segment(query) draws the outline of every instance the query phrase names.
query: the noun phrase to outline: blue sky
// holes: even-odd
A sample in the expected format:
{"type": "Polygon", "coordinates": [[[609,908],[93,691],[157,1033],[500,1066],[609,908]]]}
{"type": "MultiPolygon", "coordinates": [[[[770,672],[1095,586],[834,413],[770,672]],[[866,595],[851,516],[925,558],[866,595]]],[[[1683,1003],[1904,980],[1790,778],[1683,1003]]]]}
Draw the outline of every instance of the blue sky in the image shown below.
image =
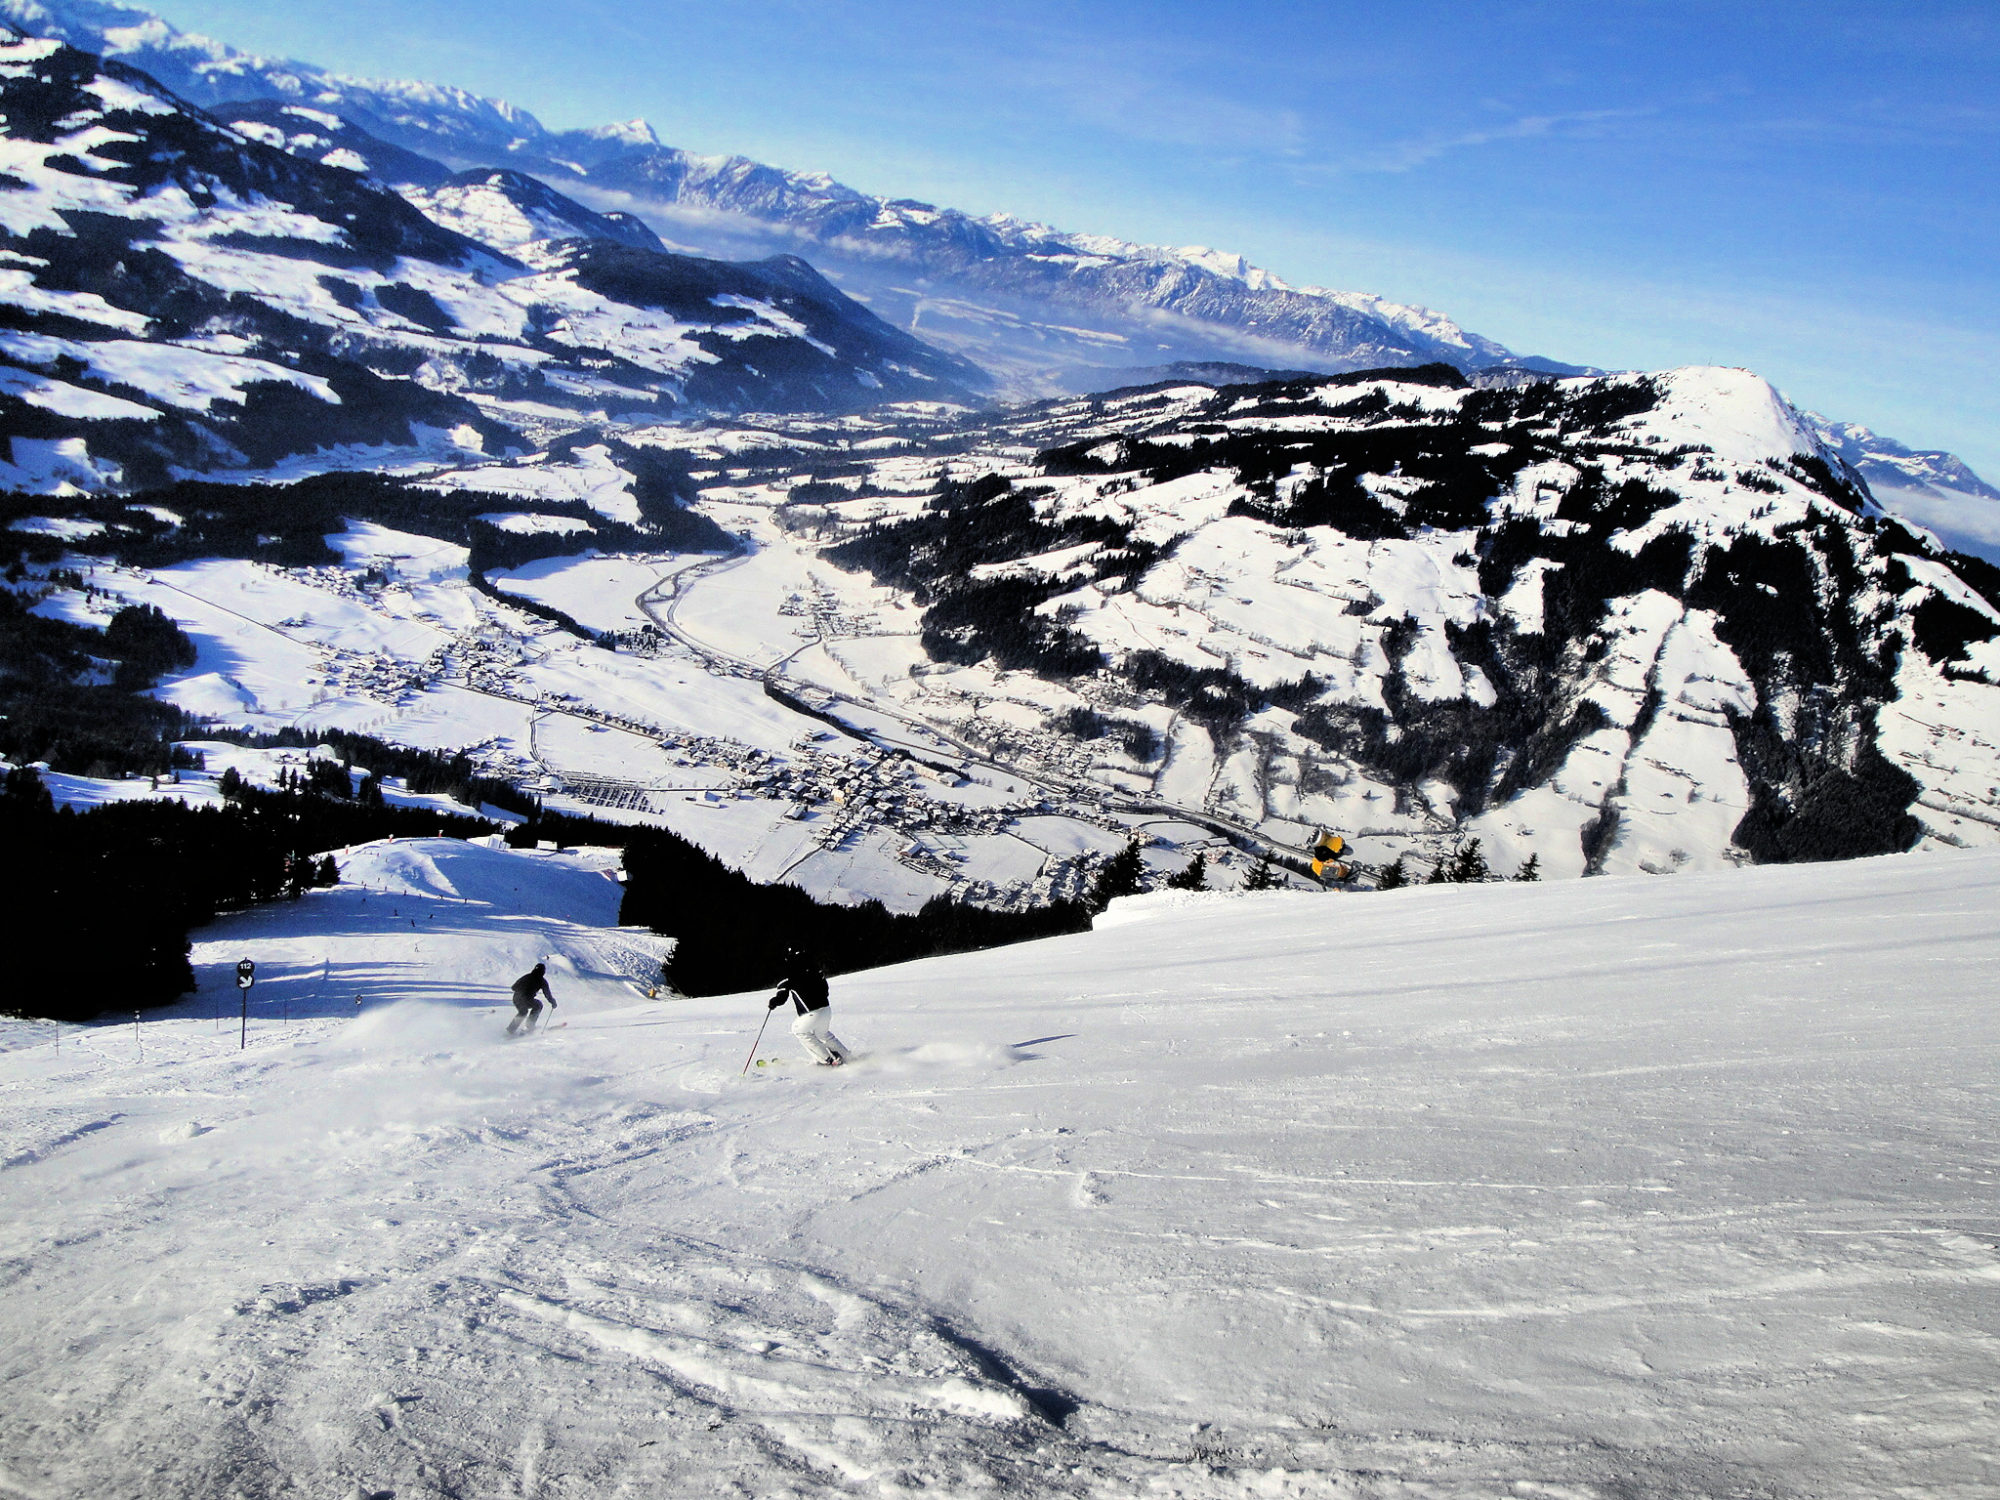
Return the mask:
{"type": "Polygon", "coordinates": [[[1750,365],[1803,403],[1923,446],[1950,447],[2000,482],[2000,4],[1596,0],[1592,3],[1296,2],[823,0],[154,0],[167,19],[239,46],[372,76],[419,76],[511,99],[556,128],[645,116],[669,143],[827,171],[858,188],[1135,239],[1230,248],[1290,279],[1424,303],[1520,351],[1625,368],[1704,362],[1750,365]]]}

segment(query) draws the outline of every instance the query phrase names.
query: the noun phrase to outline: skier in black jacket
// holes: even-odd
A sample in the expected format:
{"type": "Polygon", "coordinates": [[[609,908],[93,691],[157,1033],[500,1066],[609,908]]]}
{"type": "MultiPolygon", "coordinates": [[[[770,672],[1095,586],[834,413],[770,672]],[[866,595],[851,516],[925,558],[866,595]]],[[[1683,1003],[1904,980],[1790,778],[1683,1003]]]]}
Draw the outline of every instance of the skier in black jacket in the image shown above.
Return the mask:
{"type": "Polygon", "coordinates": [[[551,1010],[558,1007],[545,977],[545,964],[538,962],[530,971],[519,978],[512,984],[512,998],[517,1014],[507,1027],[507,1035],[532,1034],[543,1009],[539,996],[546,996],[551,1010]],[[525,1022],[525,1033],[521,1030],[525,1022]]]}
{"type": "Polygon", "coordinates": [[[786,976],[769,1002],[767,1009],[775,1010],[789,1000],[798,1012],[789,1029],[813,1060],[822,1066],[839,1066],[847,1060],[848,1050],[830,1033],[830,998],[827,980],[817,963],[800,949],[792,948],[785,952],[786,976]]]}

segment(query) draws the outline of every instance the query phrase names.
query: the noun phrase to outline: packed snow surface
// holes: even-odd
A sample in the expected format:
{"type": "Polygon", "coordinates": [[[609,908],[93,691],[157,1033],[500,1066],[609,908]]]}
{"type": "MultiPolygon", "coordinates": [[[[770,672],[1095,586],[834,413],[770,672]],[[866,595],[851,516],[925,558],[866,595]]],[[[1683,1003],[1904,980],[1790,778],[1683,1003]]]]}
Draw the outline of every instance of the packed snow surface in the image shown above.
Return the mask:
{"type": "Polygon", "coordinates": [[[0,1489],[22,1495],[1806,1496],[1991,1494],[2000,1483],[2000,1221],[1995,1218],[2000,852],[1584,883],[1423,888],[1378,895],[1153,896],[1115,905],[1094,934],[836,978],[834,1028],[858,1055],[844,1071],[808,1069],[776,1023],[745,1073],[762,999],[642,1000],[658,940],[615,928],[614,856],[418,841],[343,852],[343,884],[197,933],[198,997],[137,1024],[6,1024],[0,1067],[5,1424],[0,1489]],[[511,1043],[501,1033],[506,982],[545,955],[565,1027],[511,1043]],[[231,970],[258,961],[245,1050],[231,970]]]}

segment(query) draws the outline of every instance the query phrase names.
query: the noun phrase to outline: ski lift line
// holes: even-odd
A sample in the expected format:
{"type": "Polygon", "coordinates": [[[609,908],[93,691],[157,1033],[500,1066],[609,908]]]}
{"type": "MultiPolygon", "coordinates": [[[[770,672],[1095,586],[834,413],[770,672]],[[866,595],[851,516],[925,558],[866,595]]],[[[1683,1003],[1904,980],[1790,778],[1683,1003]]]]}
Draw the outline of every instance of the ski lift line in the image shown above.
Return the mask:
{"type": "MultiPolygon", "coordinates": [[[[256,627],[278,635],[289,642],[295,639],[271,623],[258,620],[241,612],[170,583],[152,574],[144,575],[150,585],[180,594],[208,608],[230,615],[256,627]]],[[[316,641],[305,643],[317,645],[316,641]]]]}

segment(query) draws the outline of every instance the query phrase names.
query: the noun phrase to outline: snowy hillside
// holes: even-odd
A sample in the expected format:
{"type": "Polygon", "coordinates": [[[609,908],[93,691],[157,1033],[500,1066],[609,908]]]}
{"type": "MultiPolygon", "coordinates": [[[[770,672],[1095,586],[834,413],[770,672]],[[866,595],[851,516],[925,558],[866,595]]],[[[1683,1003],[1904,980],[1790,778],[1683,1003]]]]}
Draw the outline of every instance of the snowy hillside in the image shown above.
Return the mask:
{"type": "Polygon", "coordinates": [[[155,693],[201,718],[268,731],[318,725],[456,753],[568,810],[665,825],[756,880],[791,880],[820,898],[913,911],[938,895],[1014,909],[1078,895],[1129,836],[1141,837],[1155,881],[1204,856],[1211,885],[1235,888],[1266,850],[1301,867],[1320,828],[1345,834],[1364,885],[1396,866],[1419,881],[1473,838],[1494,875],[1640,874],[1994,842],[2000,835],[2000,579],[1878,512],[1800,415],[1747,372],[1705,369],[1484,390],[1438,370],[1219,389],[1188,383],[979,416],[929,406],[731,426],[650,426],[528,457],[445,470],[385,496],[244,492],[242,503],[306,518],[280,537],[210,531],[233,555],[209,556],[171,505],[59,500],[16,507],[38,612],[101,625],[120,604],[154,605],[183,624],[199,656],[155,693]],[[648,526],[677,518],[721,541],[673,542],[648,526]]]}
{"type": "Polygon", "coordinates": [[[0,485],[24,490],[129,488],[208,469],[269,468],[307,454],[318,467],[383,467],[526,447],[512,432],[631,411],[662,415],[690,407],[838,410],[900,397],[964,398],[979,373],[883,324],[794,258],[741,266],[664,253],[639,225],[604,220],[525,179],[492,173],[438,183],[430,203],[449,221],[492,235],[486,244],[441,226],[359,171],[282,150],[296,142],[268,124],[242,135],[190,110],[143,75],[47,41],[0,33],[0,300],[11,330],[0,338],[0,403],[11,444],[0,485]],[[578,234],[606,237],[547,240],[556,222],[578,234]],[[534,240],[532,265],[504,253],[534,240]]]}
{"type": "Polygon", "coordinates": [[[1005,703],[1106,736],[1107,782],[1232,819],[1301,848],[1321,826],[1364,838],[1363,858],[1383,864],[1405,848],[1435,860],[1438,837],[1479,836],[1496,871],[1536,855],[1544,873],[1669,871],[1740,858],[1822,858],[1928,842],[1988,843],[2000,827],[1999,577],[1880,516],[1799,414],[1747,371],[1710,370],[1476,390],[1435,369],[1416,380],[1305,380],[1260,387],[1171,386],[1028,410],[989,424],[985,443],[951,460],[949,493],[893,493],[902,458],[872,463],[854,499],[815,497],[832,558],[924,598],[923,648],[935,664],[889,692],[961,734],[978,734],[1005,703]]]}
{"type": "Polygon", "coordinates": [[[835,1030],[862,1055],[844,1071],[807,1070],[781,1035],[743,1077],[762,998],[645,1002],[625,981],[634,936],[613,930],[604,860],[427,841],[346,851],[343,884],[200,933],[201,995],[136,1027],[0,1023],[7,1111],[0,1165],[5,1486],[22,1495],[874,1495],[1431,1497],[1977,1495],[1994,1490],[1995,1076],[1995,852],[1553,887],[1419,890],[1381,896],[1154,897],[1116,907],[1095,934],[836,979],[835,1030]],[[505,982],[545,954],[565,1027],[521,1043],[503,1039],[505,982]],[[235,962],[256,960],[246,1050],[239,1050],[235,962]]]}

